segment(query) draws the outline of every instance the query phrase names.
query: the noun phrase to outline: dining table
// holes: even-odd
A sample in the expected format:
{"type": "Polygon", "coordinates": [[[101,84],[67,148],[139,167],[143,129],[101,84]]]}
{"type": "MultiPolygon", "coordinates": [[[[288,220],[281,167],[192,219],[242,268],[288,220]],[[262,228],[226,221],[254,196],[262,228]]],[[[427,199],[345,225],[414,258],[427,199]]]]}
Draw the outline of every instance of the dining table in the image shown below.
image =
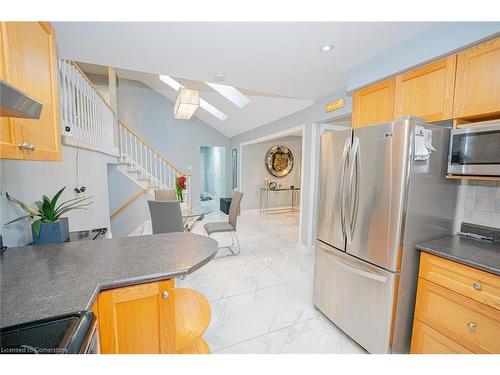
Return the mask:
{"type": "Polygon", "coordinates": [[[204,219],[205,215],[207,215],[214,211],[213,207],[201,203],[196,201],[190,203],[186,202],[180,203],[181,212],[181,216],[183,221],[184,227],[187,231],[191,231],[196,225],[196,224],[204,219]]]}

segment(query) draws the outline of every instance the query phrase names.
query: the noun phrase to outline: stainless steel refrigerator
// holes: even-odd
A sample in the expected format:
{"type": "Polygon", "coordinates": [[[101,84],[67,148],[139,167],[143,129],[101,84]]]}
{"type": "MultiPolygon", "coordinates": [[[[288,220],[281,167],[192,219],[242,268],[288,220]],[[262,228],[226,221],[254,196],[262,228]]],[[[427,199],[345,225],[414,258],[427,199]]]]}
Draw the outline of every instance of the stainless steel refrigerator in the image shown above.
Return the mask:
{"type": "Polygon", "coordinates": [[[456,182],[445,179],[450,127],[426,124],[422,119],[407,117],[389,123],[356,129],[326,133],[321,136],[320,195],[318,203],[317,243],[315,252],[314,303],[319,310],[343,331],[371,353],[408,353],[410,345],[419,257],[415,243],[452,233],[456,202],[456,182]],[[426,143],[430,156],[422,155],[422,143],[422,132],[426,135],[426,143]]]}

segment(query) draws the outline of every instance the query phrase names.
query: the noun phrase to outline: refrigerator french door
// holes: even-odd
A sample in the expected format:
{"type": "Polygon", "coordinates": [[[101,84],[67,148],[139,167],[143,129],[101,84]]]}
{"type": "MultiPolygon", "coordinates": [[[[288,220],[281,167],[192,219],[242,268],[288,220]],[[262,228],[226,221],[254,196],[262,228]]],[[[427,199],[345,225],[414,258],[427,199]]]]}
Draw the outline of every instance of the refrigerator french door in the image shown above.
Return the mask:
{"type": "Polygon", "coordinates": [[[352,137],[350,128],[349,130],[330,132],[321,135],[320,177],[319,190],[320,198],[318,210],[318,222],[317,232],[318,238],[324,242],[341,250],[345,250],[345,243],[346,239],[344,227],[345,223],[342,219],[345,215],[342,205],[343,189],[345,183],[348,164],[348,153],[351,145],[352,137]]]}
{"type": "Polygon", "coordinates": [[[403,219],[406,193],[407,169],[410,142],[409,139],[411,122],[407,121],[398,121],[376,126],[354,129],[352,146],[349,155],[348,180],[345,195],[347,210],[347,222],[346,235],[347,239],[346,252],[360,259],[392,272],[399,272],[400,254],[399,248],[401,231],[401,223],[403,219]]]}

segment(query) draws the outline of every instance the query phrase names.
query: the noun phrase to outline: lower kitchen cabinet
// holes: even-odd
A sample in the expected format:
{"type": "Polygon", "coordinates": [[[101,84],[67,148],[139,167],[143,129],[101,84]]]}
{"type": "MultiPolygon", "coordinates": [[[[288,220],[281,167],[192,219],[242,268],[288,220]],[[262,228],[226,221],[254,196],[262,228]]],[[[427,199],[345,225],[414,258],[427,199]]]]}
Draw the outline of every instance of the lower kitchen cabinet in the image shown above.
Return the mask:
{"type": "Polygon", "coordinates": [[[457,343],[446,336],[442,334],[425,324],[416,319],[414,319],[413,334],[411,346],[411,353],[414,354],[471,354],[472,352],[457,343]]]}
{"type": "Polygon", "coordinates": [[[439,257],[424,253],[421,258],[411,348],[411,353],[433,353],[437,354],[454,353],[500,353],[500,312],[497,301],[500,296],[500,277],[460,264],[439,257]]]}
{"type": "Polygon", "coordinates": [[[205,297],[192,289],[174,289],[174,280],[162,280],[162,281],[147,283],[108,290],[101,292],[98,298],[98,316],[100,333],[101,353],[106,354],[200,354],[210,353],[209,347],[201,337],[210,323],[210,306],[205,297]]]}

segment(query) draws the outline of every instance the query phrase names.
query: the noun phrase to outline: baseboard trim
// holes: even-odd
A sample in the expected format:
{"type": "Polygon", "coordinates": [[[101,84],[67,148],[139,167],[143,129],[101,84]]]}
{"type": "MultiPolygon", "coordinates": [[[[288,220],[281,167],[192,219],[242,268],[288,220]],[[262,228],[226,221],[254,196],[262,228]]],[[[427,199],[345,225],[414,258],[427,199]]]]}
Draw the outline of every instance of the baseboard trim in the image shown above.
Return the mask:
{"type": "MultiPolygon", "coordinates": [[[[268,209],[268,212],[271,213],[292,212],[292,207],[290,206],[283,206],[279,207],[273,207],[268,209]]],[[[250,214],[260,213],[261,209],[243,209],[242,208],[241,213],[250,214]]],[[[296,207],[296,211],[293,211],[298,213],[300,211],[300,207],[298,210],[296,207]]],[[[265,213],[265,210],[262,210],[263,213],[265,213]]]]}

